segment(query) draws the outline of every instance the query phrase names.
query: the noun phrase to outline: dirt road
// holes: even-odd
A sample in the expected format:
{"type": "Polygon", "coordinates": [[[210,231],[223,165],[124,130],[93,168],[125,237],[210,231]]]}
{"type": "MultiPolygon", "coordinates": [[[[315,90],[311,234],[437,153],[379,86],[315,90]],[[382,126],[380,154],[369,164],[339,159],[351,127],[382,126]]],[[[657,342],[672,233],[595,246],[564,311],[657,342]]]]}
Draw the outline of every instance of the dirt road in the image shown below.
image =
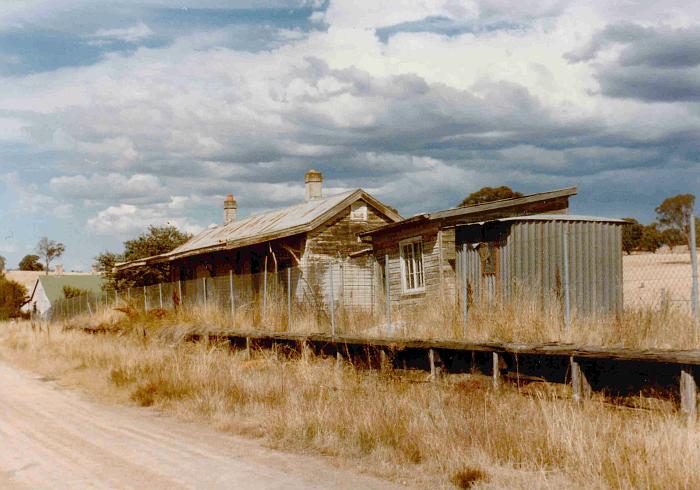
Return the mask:
{"type": "Polygon", "coordinates": [[[175,420],[148,409],[102,405],[88,401],[78,393],[60,388],[56,384],[0,363],[0,489],[47,488],[139,488],[206,488],[266,489],[335,488],[395,488],[391,484],[336,468],[320,458],[286,454],[263,448],[254,441],[223,434],[204,426],[175,420]]]}

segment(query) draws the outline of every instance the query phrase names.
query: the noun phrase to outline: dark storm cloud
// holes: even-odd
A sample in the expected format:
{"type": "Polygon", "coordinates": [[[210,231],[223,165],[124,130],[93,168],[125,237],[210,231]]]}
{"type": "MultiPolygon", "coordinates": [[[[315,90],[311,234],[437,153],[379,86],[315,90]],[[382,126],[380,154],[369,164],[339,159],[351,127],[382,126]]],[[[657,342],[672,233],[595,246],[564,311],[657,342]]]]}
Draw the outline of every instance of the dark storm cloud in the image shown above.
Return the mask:
{"type": "Polygon", "coordinates": [[[628,24],[609,26],[595,35],[587,45],[566,55],[567,59],[572,62],[592,61],[602,51],[613,45],[623,45],[617,60],[611,63],[596,66],[596,77],[600,84],[601,92],[607,96],[617,98],[628,98],[654,102],[695,102],[700,100],[700,26],[695,26],[683,29],[649,28],[628,24]]]}

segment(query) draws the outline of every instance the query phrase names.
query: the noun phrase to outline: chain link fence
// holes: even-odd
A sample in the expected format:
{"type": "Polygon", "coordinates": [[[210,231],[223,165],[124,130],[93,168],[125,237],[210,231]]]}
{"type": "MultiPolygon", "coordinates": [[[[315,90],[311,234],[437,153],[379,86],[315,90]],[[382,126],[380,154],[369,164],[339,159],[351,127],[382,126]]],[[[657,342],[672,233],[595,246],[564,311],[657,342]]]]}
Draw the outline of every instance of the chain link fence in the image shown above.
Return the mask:
{"type": "MultiPolygon", "coordinates": [[[[456,258],[439,287],[431,289],[429,267],[420,265],[421,283],[426,294],[406,294],[400,290],[405,271],[403,262],[392,270],[389,256],[319,261],[310,265],[254,274],[226,274],[85,295],[56,301],[49,313],[52,320],[62,320],[116,308],[131,308],[148,312],[156,310],[194,310],[200,318],[223,329],[252,329],[275,332],[312,332],[336,334],[379,335],[424,331],[433,336],[465,338],[486,319],[496,305],[510,304],[515,316],[534,305],[565,329],[578,319],[595,316],[599,312],[617,316],[635,310],[677,310],[698,322],[697,266],[694,248],[686,246],[650,253],[621,254],[618,241],[595,227],[560,223],[551,225],[551,230],[524,227],[511,241],[487,243],[464,241],[457,245],[456,258]]],[[[423,250],[424,260],[428,263],[428,251],[423,250]]]]}

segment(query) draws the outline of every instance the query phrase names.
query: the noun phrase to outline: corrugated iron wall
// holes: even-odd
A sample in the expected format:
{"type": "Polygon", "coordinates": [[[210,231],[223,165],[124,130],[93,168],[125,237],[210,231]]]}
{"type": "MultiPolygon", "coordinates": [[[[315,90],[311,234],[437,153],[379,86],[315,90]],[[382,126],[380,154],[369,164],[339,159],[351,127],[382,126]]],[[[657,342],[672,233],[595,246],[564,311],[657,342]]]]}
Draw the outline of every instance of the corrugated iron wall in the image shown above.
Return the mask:
{"type": "Polygon", "coordinates": [[[516,221],[494,222],[461,226],[456,229],[457,273],[461,285],[463,280],[463,244],[467,244],[467,277],[472,301],[500,299],[507,301],[512,298],[518,287],[526,294],[540,297],[547,301],[560,301],[563,293],[564,281],[564,263],[563,240],[566,232],[568,242],[569,284],[572,309],[581,314],[621,312],[623,306],[622,287],[622,253],[621,242],[622,224],[615,222],[544,219],[516,221]],[[482,267],[491,267],[489,271],[483,271],[482,267]]]}

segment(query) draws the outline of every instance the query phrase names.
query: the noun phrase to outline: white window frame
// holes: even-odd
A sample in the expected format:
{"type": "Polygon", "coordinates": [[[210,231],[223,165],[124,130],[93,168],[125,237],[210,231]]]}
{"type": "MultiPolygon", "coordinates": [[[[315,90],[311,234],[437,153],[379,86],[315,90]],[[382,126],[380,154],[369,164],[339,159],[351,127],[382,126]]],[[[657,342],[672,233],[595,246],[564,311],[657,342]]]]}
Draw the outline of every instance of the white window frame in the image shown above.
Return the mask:
{"type": "Polygon", "coordinates": [[[356,222],[368,222],[368,208],[366,203],[362,201],[357,201],[353,203],[352,202],[351,207],[350,220],[356,222]]]}
{"type": "Polygon", "coordinates": [[[422,237],[418,236],[403,240],[399,242],[402,288],[403,293],[415,293],[425,291],[425,281],[422,237]],[[420,254],[420,258],[416,261],[416,249],[420,254]],[[407,253],[410,249],[410,263],[407,253]],[[412,275],[412,281],[408,281],[412,275]],[[414,283],[412,288],[410,282],[414,283]],[[413,270],[407,270],[408,267],[413,270]]]}

